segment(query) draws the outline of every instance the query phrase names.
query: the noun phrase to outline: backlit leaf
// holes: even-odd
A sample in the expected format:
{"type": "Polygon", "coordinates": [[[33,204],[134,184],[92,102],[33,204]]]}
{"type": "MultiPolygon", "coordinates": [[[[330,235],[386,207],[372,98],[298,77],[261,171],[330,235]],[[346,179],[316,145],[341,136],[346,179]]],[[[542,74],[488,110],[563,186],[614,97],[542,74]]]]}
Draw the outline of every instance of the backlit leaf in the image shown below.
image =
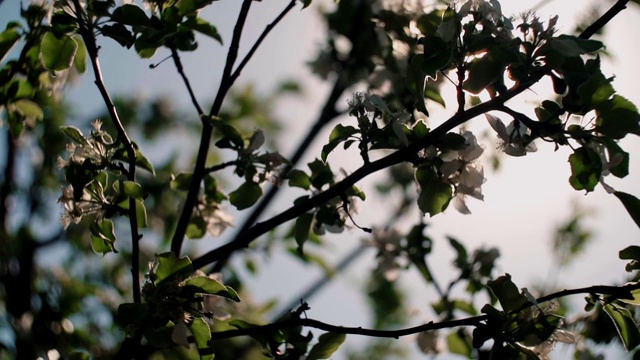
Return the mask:
{"type": "Polygon", "coordinates": [[[10,28],[0,33],[0,63],[4,60],[14,45],[17,43],[20,38],[20,34],[16,29],[10,28]]]}
{"type": "Polygon", "coordinates": [[[78,43],[74,39],[67,35],[63,35],[59,38],[49,31],[43,37],[40,48],[43,65],[48,69],[58,71],[69,69],[73,63],[74,58],[78,47],[78,43]]]}
{"type": "Polygon", "coordinates": [[[488,282],[487,285],[496,298],[497,298],[505,312],[509,312],[517,309],[528,302],[527,298],[520,293],[516,285],[512,282],[509,274],[501,276],[494,280],[488,282]]]}
{"type": "Polygon", "coordinates": [[[620,338],[628,351],[640,345],[640,331],[631,314],[628,310],[618,305],[611,303],[607,303],[601,302],[604,310],[613,322],[620,338]]]}
{"type": "Polygon", "coordinates": [[[636,106],[624,97],[615,94],[611,99],[604,102],[599,105],[596,110],[597,117],[595,130],[602,134],[616,139],[620,139],[631,133],[638,135],[640,134],[640,115],[636,106]]]}
{"type": "Polygon", "coordinates": [[[251,181],[246,181],[248,182],[243,183],[239,188],[229,194],[229,200],[231,204],[235,206],[238,210],[242,210],[252,206],[257,202],[262,195],[262,189],[259,184],[255,183],[251,181]]]}
{"type": "Polygon", "coordinates": [[[621,202],[638,227],[640,227],[640,200],[634,196],[617,190],[614,194],[621,202]]]}
{"type": "Polygon", "coordinates": [[[318,343],[314,345],[308,354],[306,358],[308,360],[329,359],[334,352],[339,348],[346,338],[346,334],[339,334],[327,332],[321,335],[318,340],[318,343]]]}
{"type": "Polygon", "coordinates": [[[598,154],[592,149],[584,145],[583,147],[576,149],[573,154],[569,156],[569,163],[570,161],[572,175],[570,177],[569,182],[575,190],[585,190],[589,192],[593,191],[595,187],[598,183],[602,172],[602,163],[598,154]]]}
{"type": "Polygon", "coordinates": [[[443,182],[435,173],[433,169],[426,167],[421,167],[416,170],[416,180],[419,186],[419,190],[418,205],[422,213],[432,216],[440,213],[446,209],[452,197],[453,193],[451,186],[443,182]]]}
{"type": "Polygon", "coordinates": [[[188,257],[177,258],[173,252],[165,252],[157,255],[157,266],[155,270],[155,277],[153,281],[156,285],[176,279],[180,280],[188,278],[194,271],[191,261],[188,257]]]}

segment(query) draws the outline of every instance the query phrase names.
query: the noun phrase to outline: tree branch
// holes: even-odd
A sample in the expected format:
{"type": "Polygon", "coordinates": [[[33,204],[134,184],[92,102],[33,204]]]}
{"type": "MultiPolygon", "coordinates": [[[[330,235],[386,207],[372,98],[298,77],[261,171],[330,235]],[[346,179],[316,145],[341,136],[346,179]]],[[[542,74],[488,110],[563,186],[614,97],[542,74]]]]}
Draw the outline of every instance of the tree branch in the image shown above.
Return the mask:
{"type": "Polygon", "coordinates": [[[197,258],[193,262],[194,268],[199,268],[213,262],[230,256],[234,251],[248,246],[253,240],[274,228],[296,217],[341,195],[356,183],[369,175],[386,168],[411,159],[419,150],[427,147],[434,143],[438,138],[454,128],[475,117],[496,109],[506,101],[521,93],[540,79],[533,78],[528,82],[523,82],[505,93],[491,100],[464,111],[457,113],[437,128],[427,134],[423,139],[382,158],[364,165],[335,185],[304,202],[293,206],[287,210],[265,221],[256,224],[245,232],[235,241],[230,242],[197,258]]]}
{"type": "MultiPolygon", "coordinates": [[[[205,169],[206,161],[209,151],[211,138],[213,134],[213,125],[210,120],[203,117],[201,119],[203,128],[201,135],[200,143],[190,187],[171,242],[171,250],[178,257],[179,257],[184,237],[196,203],[200,189],[200,184],[206,173],[205,169]]],[[[221,109],[223,101],[233,82],[231,78],[231,72],[237,56],[240,40],[245,22],[253,0],[243,0],[239,14],[234,29],[230,46],[228,52],[225,66],[217,94],[210,111],[210,115],[213,117],[218,115],[221,109]]]]}
{"type": "Polygon", "coordinates": [[[579,37],[583,39],[589,39],[599,31],[611,20],[619,13],[626,8],[626,6],[629,0],[618,0],[610,9],[582,32],[579,37]]]}
{"type": "MultiPolygon", "coordinates": [[[[73,0],[79,28],[79,33],[84,41],[93,70],[95,79],[95,83],[98,88],[109,113],[113,124],[117,132],[117,138],[124,146],[128,156],[128,165],[127,180],[135,182],[136,176],[136,151],[120,119],[114,104],[107,90],[104,82],[98,57],[98,49],[93,32],[91,28],[91,21],[87,18],[79,0],[73,0]]],[[[133,295],[135,303],[141,303],[139,269],[139,240],[142,238],[138,231],[136,205],[136,200],[133,198],[129,198],[129,218],[131,234],[132,247],[131,264],[133,295]]]]}
{"type": "MultiPolygon", "coordinates": [[[[194,267],[198,268],[222,259],[226,260],[237,250],[247,247],[253,240],[274,228],[338,196],[362,179],[369,175],[378,171],[410,159],[420,150],[429,146],[439,137],[456,127],[475,117],[496,109],[503,107],[504,103],[523,92],[541,79],[543,75],[535,75],[510,89],[505,93],[467,110],[458,112],[438,127],[432,131],[420,141],[412,144],[378,160],[364,165],[340,182],[323,192],[300,204],[296,205],[264,222],[258,223],[239,235],[236,239],[195,259],[193,263],[194,267]]],[[[612,8],[580,34],[580,38],[588,39],[603,27],[621,11],[626,8],[627,0],[619,0],[612,8]]]]}
{"type": "Polygon", "coordinates": [[[204,115],[204,111],[199,104],[196,97],[184,70],[181,60],[175,46],[172,44],[170,47],[172,57],[177,70],[183,81],[186,86],[188,92],[193,105],[196,109],[200,118],[204,115]]]}
{"type": "Polygon", "coordinates": [[[297,0],[291,0],[289,4],[283,10],[263,31],[252,47],[233,73],[232,73],[230,78],[232,83],[237,79],[243,69],[252,57],[263,41],[269,33],[286,15],[295,5],[297,0]]]}
{"type": "MultiPolygon", "coordinates": [[[[281,329],[302,326],[324,330],[333,333],[385,338],[397,338],[422,332],[462,326],[474,326],[490,319],[488,314],[466,318],[435,323],[431,322],[417,326],[398,330],[384,330],[368,329],[360,327],[345,327],[328,324],[317,320],[304,318],[294,318],[256,327],[212,333],[212,341],[221,340],[236,337],[266,334],[281,329]]],[[[632,290],[640,289],[640,283],[632,283],[621,286],[611,286],[599,285],[574,289],[563,290],[536,299],[536,303],[540,304],[552,300],[578,294],[591,294],[610,295],[620,299],[629,298],[632,290]]],[[[536,305],[530,302],[513,311],[514,314],[536,305]]]]}

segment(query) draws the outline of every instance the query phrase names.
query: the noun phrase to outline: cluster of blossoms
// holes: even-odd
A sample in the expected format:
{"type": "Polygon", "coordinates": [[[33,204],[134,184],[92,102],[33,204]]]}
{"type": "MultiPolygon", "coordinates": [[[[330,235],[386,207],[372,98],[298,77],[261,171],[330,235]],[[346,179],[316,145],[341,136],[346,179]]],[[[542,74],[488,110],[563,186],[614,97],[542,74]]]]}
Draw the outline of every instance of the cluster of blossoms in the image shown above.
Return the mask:
{"type": "Polygon", "coordinates": [[[446,182],[455,186],[455,192],[452,201],[453,206],[460,212],[464,214],[471,214],[467,206],[465,200],[466,195],[480,200],[484,199],[481,188],[482,184],[486,181],[482,165],[476,162],[485,149],[478,143],[474,134],[466,130],[462,135],[465,139],[464,147],[460,150],[446,152],[440,156],[444,163],[440,166],[439,170],[446,182]]]}
{"type": "MultiPolygon", "coordinates": [[[[73,127],[67,127],[62,130],[75,141],[66,145],[69,155],[67,161],[59,156],[57,161],[59,169],[70,168],[71,173],[79,171],[76,169],[91,169],[95,170],[105,168],[111,165],[116,149],[113,139],[109,134],[101,130],[102,123],[99,119],[92,122],[93,129],[89,135],[85,137],[80,130],[73,127]]],[[[62,204],[64,212],[61,216],[61,225],[66,229],[71,222],[76,224],[80,222],[83,216],[90,215],[102,216],[108,203],[104,193],[103,184],[95,178],[81,189],[76,189],[71,184],[66,187],[62,187],[62,194],[57,201],[62,204]]]]}
{"type": "Polygon", "coordinates": [[[93,129],[89,135],[85,137],[78,129],[71,127],[66,127],[64,130],[75,142],[67,144],[67,150],[69,153],[69,159],[65,161],[62,157],[58,157],[58,167],[62,169],[71,165],[71,163],[82,165],[86,160],[97,168],[102,168],[108,166],[111,162],[116,150],[112,137],[106,132],[101,130],[102,124],[101,120],[97,119],[91,123],[93,129]]]}
{"type": "Polygon", "coordinates": [[[349,114],[357,118],[360,128],[365,131],[371,126],[372,119],[375,119],[378,115],[389,125],[400,142],[405,146],[409,145],[409,141],[403,130],[403,126],[411,120],[412,116],[404,109],[396,111],[392,111],[382,98],[377,95],[372,95],[362,92],[358,92],[354,94],[352,99],[348,101],[349,109],[349,114]]]}

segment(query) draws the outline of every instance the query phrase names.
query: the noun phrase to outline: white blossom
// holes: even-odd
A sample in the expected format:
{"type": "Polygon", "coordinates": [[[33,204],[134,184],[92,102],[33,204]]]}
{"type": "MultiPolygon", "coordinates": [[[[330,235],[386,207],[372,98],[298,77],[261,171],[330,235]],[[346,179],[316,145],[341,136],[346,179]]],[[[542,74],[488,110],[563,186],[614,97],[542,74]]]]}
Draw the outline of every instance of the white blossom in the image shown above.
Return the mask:
{"type": "Polygon", "coordinates": [[[83,189],[82,197],[78,200],[74,199],[74,190],[71,184],[66,187],[62,187],[62,194],[58,199],[58,203],[61,203],[63,207],[63,213],[60,220],[63,227],[65,229],[69,226],[71,222],[78,224],[84,215],[102,214],[104,210],[101,204],[93,199],[86,189],[83,189]]]}
{"type": "Polygon", "coordinates": [[[221,235],[228,227],[233,227],[233,216],[224,211],[218,203],[208,204],[205,202],[200,202],[196,211],[200,212],[207,226],[207,232],[214,237],[221,235]]]}
{"type": "Polygon", "coordinates": [[[550,359],[549,355],[554,348],[556,343],[559,342],[567,344],[572,344],[576,343],[576,339],[574,334],[565,330],[556,329],[549,338],[541,343],[530,348],[539,358],[541,360],[548,360],[550,359]]]}
{"type": "Polygon", "coordinates": [[[517,157],[526,155],[529,152],[536,152],[537,148],[534,142],[528,141],[530,130],[521,122],[515,120],[510,123],[509,126],[505,126],[503,122],[500,119],[489,114],[485,114],[486,117],[491,127],[495,130],[502,142],[499,146],[499,149],[503,150],[506,154],[517,157]]]}
{"type": "Polygon", "coordinates": [[[458,151],[453,151],[443,154],[441,157],[444,162],[439,169],[445,179],[455,186],[455,193],[451,203],[457,210],[463,214],[470,214],[470,211],[466,205],[465,197],[470,196],[480,200],[484,199],[481,188],[482,184],[486,181],[484,174],[482,165],[475,162],[483,154],[484,148],[476,142],[477,140],[473,133],[467,131],[461,135],[465,138],[465,147],[458,151]]]}

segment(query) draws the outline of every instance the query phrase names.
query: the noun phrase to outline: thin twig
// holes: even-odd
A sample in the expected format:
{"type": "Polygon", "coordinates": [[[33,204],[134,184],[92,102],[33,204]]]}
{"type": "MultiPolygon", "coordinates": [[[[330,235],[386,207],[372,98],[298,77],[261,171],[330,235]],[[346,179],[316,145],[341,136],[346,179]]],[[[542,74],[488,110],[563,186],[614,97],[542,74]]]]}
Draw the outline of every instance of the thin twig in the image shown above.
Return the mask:
{"type": "Polygon", "coordinates": [[[233,160],[209,167],[208,167],[204,169],[205,173],[210,173],[218,171],[230,166],[237,165],[238,163],[238,161],[237,160],[233,160]]]}
{"type": "MultiPolygon", "coordinates": [[[[79,0],[73,0],[79,28],[79,33],[83,39],[91,62],[95,78],[95,83],[99,90],[109,113],[113,124],[117,132],[118,139],[124,146],[128,156],[128,165],[127,180],[136,182],[136,151],[120,119],[114,104],[107,90],[104,82],[98,57],[98,49],[92,29],[90,19],[85,18],[86,15],[81,5],[79,0]]],[[[133,198],[129,198],[129,216],[132,246],[131,265],[133,297],[135,303],[141,303],[139,269],[139,241],[141,237],[138,230],[138,224],[136,206],[136,200],[133,198]]]]}
{"type": "Polygon", "coordinates": [[[205,114],[203,110],[199,104],[192,88],[184,70],[181,60],[177,51],[176,46],[170,46],[171,53],[171,57],[173,58],[175,66],[185,85],[189,94],[191,100],[198,113],[199,117],[201,117],[205,114]]]}

